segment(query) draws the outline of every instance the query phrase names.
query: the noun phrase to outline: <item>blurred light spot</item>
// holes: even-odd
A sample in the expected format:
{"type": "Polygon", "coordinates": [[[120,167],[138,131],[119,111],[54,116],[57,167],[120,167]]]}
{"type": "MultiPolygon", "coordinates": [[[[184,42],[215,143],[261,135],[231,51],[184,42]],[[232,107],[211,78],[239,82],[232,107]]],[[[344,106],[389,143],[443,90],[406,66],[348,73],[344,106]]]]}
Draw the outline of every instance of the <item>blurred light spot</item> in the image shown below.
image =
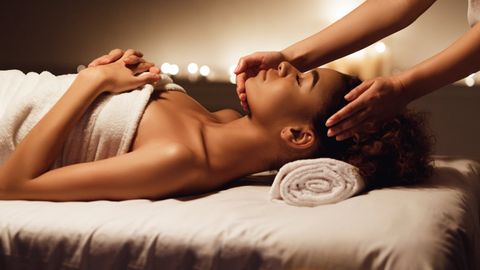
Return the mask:
{"type": "Polygon", "coordinates": [[[78,65],[76,70],[78,71],[76,72],[79,72],[87,67],[84,65],[78,65]]]}
{"type": "Polygon", "coordinates": [[[364,1],[358,0],[354,0],[356,1],[350,0],[351,1],[346,0],[342,1],[337,1],[334,5],[330,5],[327,11],[323,10],[322,11],[322,17],[325,16],[328,20],[331,23],[335,22],[343,17],[349,13],[361,4],[364,1]]]}
{"type": "Polygon", "coordinates": [[[163,63],[161,66],[161,72],[167,74],[171,73],[169,72],[170,70],[170,64],[168,63],[163,63]]]}
{"type": "Polygon", "coordinates": [[[386,45],[382,42],[378,42],[374,44],[375,51],[378,53],[381,53],[385,52],[386,48],[386,45]]]}
{"type": "Polygon", "coordinates": [[[169,72],[170,70],[169,74],[173,75],[177,75],[179,73],[179,69],[178,65],[174,64],[172,64],[171,66],[170,64],[169,72]]]}
{"type": "Polygon", "coordinates": [[[198,65],[195,63],[190,63],[187,67],[188,72],[191,74],[195,74],[198,70],[198,65]]]}
{"type": "Polygon", "coordinates": [[[229,68],[229,74],[234,74],[234,71],[236,67],[236,65],[231,65],[229,68]]]}
{"type": "Polygon", "coordinates": [[[355,59],[362,59],[365,55],[365,50],[359,50],[361,51],[357,51],[347,56],[348,58],[355,59]]]}
{"type": "Polygon", "coordinates": [[[200,67],[200,71],[199,71],[201,75],[206,77],[207,76],[208,76],[210,72],[210,68],[206,65],[204,65],[200,67]]]}
{"type": "Polygon", "coordinates": [[[469,87],[473,87],[475,84],[475,74],[476,73],[472,74],[465,78],[465,84],[469,87]]]}
{"type": "Polygon", "coordinates": [[[235,84],[236,84],[236,75],[234,74],[230,74],[230,83],[235,84]]]}

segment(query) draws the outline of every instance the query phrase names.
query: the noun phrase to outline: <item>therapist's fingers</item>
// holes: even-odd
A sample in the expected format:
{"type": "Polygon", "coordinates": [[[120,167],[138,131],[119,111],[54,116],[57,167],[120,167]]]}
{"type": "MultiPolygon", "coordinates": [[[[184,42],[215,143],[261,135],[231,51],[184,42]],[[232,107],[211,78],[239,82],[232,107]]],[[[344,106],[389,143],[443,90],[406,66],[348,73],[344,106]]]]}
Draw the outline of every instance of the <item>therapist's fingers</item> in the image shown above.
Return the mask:
{"type": "Polygon", "coordinates": [[[240,96],[240,94],[245,93],[245,89],[246,73],[243,72],[236,76],[236,88],[237,96],[241,97],[240,96]]]}
{"type": "Polygon", "coordinates": [[[360,134],[365,134],[372,133],[378,126],[374,124],[374,122],[370,120],[372,119],[367,118],[360,123],[336,135],[335,138],[338,141],[342,141],[353,137],[360,134]]]}
{"type": "Polygon", "coordinates": [[[234,73],[238,75],[238,74],[246,72],[250,67],[259,66],[262,64],[263,59],[256,53],[250,55],[240,58],[240,59],[235,70],[234,69],[234,73]]]}
{"type": "Polygon", "coordinates": [[[238,98],[239,96],[240,103],[244,111],[248,112],[249,110],[247,99],[246,91],[245,87],[245,83],[247,76],[247,74],[246,73],[242,73],[236,76],[236,78],[237,90],[236,88],[237,94],[238,98]]]}
{"type": "Polygon", "coordinates": [[[370,112],[368,108],[361,110],[342,121],[338,123],[332,127],[328,129],[327,136],[330,137],[341,135],[343,133],[363,123],[368,117],[370,112]]]}
{"type": "Polygon", "coordinates": [[[336,136],[335,135],[335,140],[340,141],[342,141],[348,139],[352,137],[356,134],[358,133],[358,127],[354,127],[348,130],[344,131],[336,136]]]}
{"type": "Polygon", "coordinates": [[[371,87],[374,81],[373,80],[369,80],[362,83],[350,91],[350,92],[346,94],[344,98],[348,101],[350,101],[354,100],[371,87]]]}
{"type": "Polygon", "coordinates": [[[366,107],[366,103],[362,100],[357,99],[349,103],[333,115],[327,120],[325,124],[327,127],[331,127],[335,125],[356,113],[360,111],[366,107]]]}

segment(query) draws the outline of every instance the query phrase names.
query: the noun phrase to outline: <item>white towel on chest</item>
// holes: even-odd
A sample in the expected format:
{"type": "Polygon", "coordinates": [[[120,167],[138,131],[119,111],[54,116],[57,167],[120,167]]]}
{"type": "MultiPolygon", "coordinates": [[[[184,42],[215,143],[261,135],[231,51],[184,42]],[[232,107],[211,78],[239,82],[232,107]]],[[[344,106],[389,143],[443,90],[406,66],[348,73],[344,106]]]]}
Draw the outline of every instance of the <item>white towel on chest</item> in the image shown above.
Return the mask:
{"type": "MultiPolygon", "coordinates": [[[[150,98],[151,94],[154,90],[153,86],[147,84],[141,88],[115,95],[105,93],[99,96],[89,107],[85,113],[70,133],[59,156],[54,163],[53,168],[61,167],[75,163],[93,161],[111,157],[126,153],[129,149],[140,119],[150,98]]],[[[15,148],[35,125],[54,105],[66,91],[75,78],[76,74],[56,76],[48,72],[37,73],[31,72],[27,74],[17,70],[0,71],[0,164],[2,164],[15,149],[15,148]]],[[[168,76],[162,75],[156,89],[163,90],[176,90],[186,92],[183,88],[173,83],[168,76]]]]}
{"type": "Polygon", "coordinates": [[[342,161],[328,158],[319,158],[315,159],[309,159],[299,160],[288,163],[281,167],[276,176],[270,190],[270,198],[273,200],[282,200],[289,204],[297,206],[308,206],[312,207],[324,204],[335,203],[349,198],[362,191],[365,187],[365,183],[359,172],[358,168],[342,161]]]}

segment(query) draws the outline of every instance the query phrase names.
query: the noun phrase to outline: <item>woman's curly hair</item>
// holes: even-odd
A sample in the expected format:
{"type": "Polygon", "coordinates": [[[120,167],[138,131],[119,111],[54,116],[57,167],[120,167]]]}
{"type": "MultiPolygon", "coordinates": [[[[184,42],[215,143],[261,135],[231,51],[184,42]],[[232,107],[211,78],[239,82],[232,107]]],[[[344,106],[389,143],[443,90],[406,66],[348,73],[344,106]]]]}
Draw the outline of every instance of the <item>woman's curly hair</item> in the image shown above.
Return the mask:
{"type": "Polygon", "coordinates": [[[362,82],[356,77],[344,75],[345,91],[338,91],[337,96],[331,99],[339,102],[330,102],[331,105],[319,112],[313,120],[314,129],[319,142],[319,146],[313,157],[328,157],[344,161],[359,168],[361,174],[365,179],[369,188],[383,187],[397,185],[406,185],[415,183],[430,176],[432,170],[430,157],[433,138],[427,132],[424,115],[417,112],[405,112],[384,123],[373,131],[363,134],[357,134],[354,138],[343,141],[338,141],[326,135],[327,129],[324,124],[327,118],[346,104],[343,95],[362,82]]]}

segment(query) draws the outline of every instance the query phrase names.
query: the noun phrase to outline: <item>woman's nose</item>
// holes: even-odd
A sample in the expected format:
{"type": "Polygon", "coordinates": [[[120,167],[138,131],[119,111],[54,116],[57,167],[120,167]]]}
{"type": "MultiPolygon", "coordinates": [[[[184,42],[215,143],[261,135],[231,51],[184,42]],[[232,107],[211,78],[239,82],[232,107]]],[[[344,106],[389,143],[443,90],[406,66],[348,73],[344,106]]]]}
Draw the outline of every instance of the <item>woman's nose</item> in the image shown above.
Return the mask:
{"type": "Polygon", "coordinates": [[[277,68],[280,76],[284,77],[284,76],[288,75],[288,74],[292,67],[291,64],[285,61],[284,61],[280,63],[277,68]]]}

